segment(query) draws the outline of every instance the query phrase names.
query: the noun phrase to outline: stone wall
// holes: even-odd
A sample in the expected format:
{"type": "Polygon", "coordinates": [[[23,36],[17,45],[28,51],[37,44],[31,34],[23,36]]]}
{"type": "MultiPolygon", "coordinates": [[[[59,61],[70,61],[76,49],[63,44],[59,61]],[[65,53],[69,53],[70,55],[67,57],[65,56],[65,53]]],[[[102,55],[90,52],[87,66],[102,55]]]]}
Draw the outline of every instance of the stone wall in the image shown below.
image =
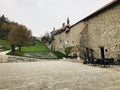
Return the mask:
{"type": "Polygon", "coordinates": [[[7,56],[0,55],[0,63],[5,63],[18,62],[31,62],[40,61],[40,59],[30,58],[25,57],[13,56],[9,56],[5,55],[7,56]]]}
{"type": "Polygon", "coordinates": [[[80,32],[83,30],[84,26],[84,22],[80,23],[79,23],[71,27],[69,32],[66,33],[64,30],[63,32],[58,34],[54,36],[54,41],[52,43],[53,48],[57,51],[60,51],[64,53],[64,48],[67,47],[72,46],[73,48],[73,49],[71,54],[76,53],[77,55],[78,56],[79,56],[79,52],[80,40],[80,32]]]}
{"type": "Polygon", "coordinates": [[[66,36],[66,34],[67,33],[64,32],[60,33],[54,36],[54,41],[52,43],[52,47],[53,47],[55,51],[59,51],[64,53],[64,48],[65,44],[64,40],[66,36]]]}
{"type": "Polygon", "coordinates": [[[113,8],[106,11],[92,18],[88,21],[89,25],[88,26],[88,38],[89,38],[88,42],[89,48],[93,49],[94,51],[95,58],[96,57],[100,58],[101,57],[100,54],[100,48],[98,47],[104,47],[105,51],[105,57],[112,58],[110,57],[116,58],[118,53],[119,55],[120,53],[120,5],[118,5],[114,7],[113,8]]]}
{"type": "Polygon", "coordinates": [[[73,25],[68,33],[64,32],[63,32],[59,34],[55,35],[55,39],[52,43],[55,49],[55,50],[59,51],[64,52],[64,47],[73,46],[75,48],[77,48],[77,50],[75,49],[74,48],[73,53],[77,53],[79,55],[83,57],[86,50],[86,48],[87,48],[93,51],[94,56],[97,58],[101,58],[100,46],[104,48],[105,57],[108,58],[118,58],[119,55],[120,57],[120,5],[117,5],[109,9],[99,13],[99,14],[93,17],[75,24],[76,25],[73,25]]]}
{"type": "Polygon", "coordinates": [[[80,34],[80,56],[81,58],[85,58],[85,55],[86,49],[88,46],[88,23],[85,22],[85,25],[83,29],[80,34]]]}

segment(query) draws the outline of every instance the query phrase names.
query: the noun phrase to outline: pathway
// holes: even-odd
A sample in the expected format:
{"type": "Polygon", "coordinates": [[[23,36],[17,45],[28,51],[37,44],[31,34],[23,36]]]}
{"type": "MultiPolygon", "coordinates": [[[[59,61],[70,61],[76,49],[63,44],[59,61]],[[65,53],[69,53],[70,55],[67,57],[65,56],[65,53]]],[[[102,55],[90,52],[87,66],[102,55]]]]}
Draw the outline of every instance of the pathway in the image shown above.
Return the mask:
{"type": "Polygon", "coordinates": [[[0,64],[2,62],[6,62],[9,55],[5,55],[9,52],[11,51],[9,49],[8,51],[4,51],[0,52],[0,64]]]}
{"type": "Polygon", "coordinates": [[[120,71],[115,70],[115,71],[109,68],[105,68],[95,67],[87,65],[83,65],[82,63],[77,63],[65,61],[59,60],[61,61],[47,61],[35,62],[17,63],[0,63],[0,90],[120,90],[120,71]]]}

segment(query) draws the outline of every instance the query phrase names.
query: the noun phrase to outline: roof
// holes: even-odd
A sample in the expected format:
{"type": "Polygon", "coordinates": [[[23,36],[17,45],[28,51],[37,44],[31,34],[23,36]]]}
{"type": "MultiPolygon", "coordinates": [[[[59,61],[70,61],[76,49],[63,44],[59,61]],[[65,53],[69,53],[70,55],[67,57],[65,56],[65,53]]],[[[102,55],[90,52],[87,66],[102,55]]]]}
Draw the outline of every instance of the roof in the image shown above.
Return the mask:
{"type": "Polygon", "coordinates": [[[56,30],[51,32],[51,34],[56,35],[61,33],[65,30],[61,28],[62,29],[58,29],[56,30]]]}
{"type": "Polygon", "coordinates": [[[72,26],[72,27],[81,22],[84,21],[88,20],[98,15],[103,12],[104,12],[109,9],[119,4],[120,4],[120,0],[114,0],[104,6],[93,13],[79,21],[72,26]]]}
{"type": "Polygon", "coordinates": [[[70,29],[72,27],[67,25],[63,28],[59,29],[58,29],[54,31],[51,32],[52,35],[56,35],[61,33],[65,31],[66,31],[66,33],[70,31],[68,29],[70,29]],[[67,31],[65,30],[67,29],[67,31]]]}

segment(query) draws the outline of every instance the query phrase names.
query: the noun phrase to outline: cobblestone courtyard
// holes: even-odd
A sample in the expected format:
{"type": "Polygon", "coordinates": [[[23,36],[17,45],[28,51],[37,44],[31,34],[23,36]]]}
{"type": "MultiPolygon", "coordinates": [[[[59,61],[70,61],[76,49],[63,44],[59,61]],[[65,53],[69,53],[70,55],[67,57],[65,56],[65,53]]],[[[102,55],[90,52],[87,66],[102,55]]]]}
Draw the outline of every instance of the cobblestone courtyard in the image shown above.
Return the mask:
{"type": "Polygon", "coordinates": [[[116,67],[111,68],[107,68],[95,67],[87,65],[83,65],[82,63],[77,63],[65,61],[42,61],[40,62],[35,62],[17,63],[0,63],[0,90],[120,90],[120,67],[114,70],[112,69],[116,67]]]}

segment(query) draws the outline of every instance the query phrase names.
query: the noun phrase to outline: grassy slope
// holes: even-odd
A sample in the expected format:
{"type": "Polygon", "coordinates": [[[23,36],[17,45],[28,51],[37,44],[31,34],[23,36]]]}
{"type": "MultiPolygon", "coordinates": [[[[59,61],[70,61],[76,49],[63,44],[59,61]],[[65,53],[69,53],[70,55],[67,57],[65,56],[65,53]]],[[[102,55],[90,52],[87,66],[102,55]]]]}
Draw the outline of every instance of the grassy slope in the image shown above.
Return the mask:
{"type": "Polygon", "coordinates": [[[59,58],[61,59],[66,56],[62,53],[58,51],[50,51],[59,58]]]}
{"type": "Polygon", "coordinates": [[[33,46],[27,46],[22,48],[22,52],[26,52],[24,53],[29,52],[35,53],[44,52],[50,52],[50,50],[43,44],[38,41],[34,42],[37,43],[33,46]]]}
{"type": "MultiPolygon", "coordinates": [[[[53,51],[48,48],[47,47],[46,45],[38,41],[35,41],[36,44],[31,46],[26,46],[22,47],[22,52],[20,52],[16,51],[15,55],[18,56],[23,56],[24,53],[50,53],[50,52],[57,56],[59,58],[65,57],[66,56],[58,51],[53,51]]],[[[10,49],[10,47],[8,42],[4,40],[0,40],[0,44],[1,44],[5,47],[9,49],[10,49]]],[[[10,53],[9,51],[8,55],[12,55],[11,51],[10,53]]]]}
{"type": "Polygon", "coordinates": [[[8,41],[4,40],[1,40],[0,38],[0,46],[2,46],[1,49],[6,50],[10,50],[10,46],[8,41]]]}
{"type": "Polygon", "coordinates": [[[47,53],[51,52],[52,53],[58,57],[59,58],[65,57],[65,55],[58,51],[53,51],[47,48],[47,46],[42,43],[38,41],[35,41],[36,44],[33,46],[24,47],[22,48],[22,52],[26,53],[26,52],[39,53],[43,52],[44,54],[46,52],[47,53]]]}

